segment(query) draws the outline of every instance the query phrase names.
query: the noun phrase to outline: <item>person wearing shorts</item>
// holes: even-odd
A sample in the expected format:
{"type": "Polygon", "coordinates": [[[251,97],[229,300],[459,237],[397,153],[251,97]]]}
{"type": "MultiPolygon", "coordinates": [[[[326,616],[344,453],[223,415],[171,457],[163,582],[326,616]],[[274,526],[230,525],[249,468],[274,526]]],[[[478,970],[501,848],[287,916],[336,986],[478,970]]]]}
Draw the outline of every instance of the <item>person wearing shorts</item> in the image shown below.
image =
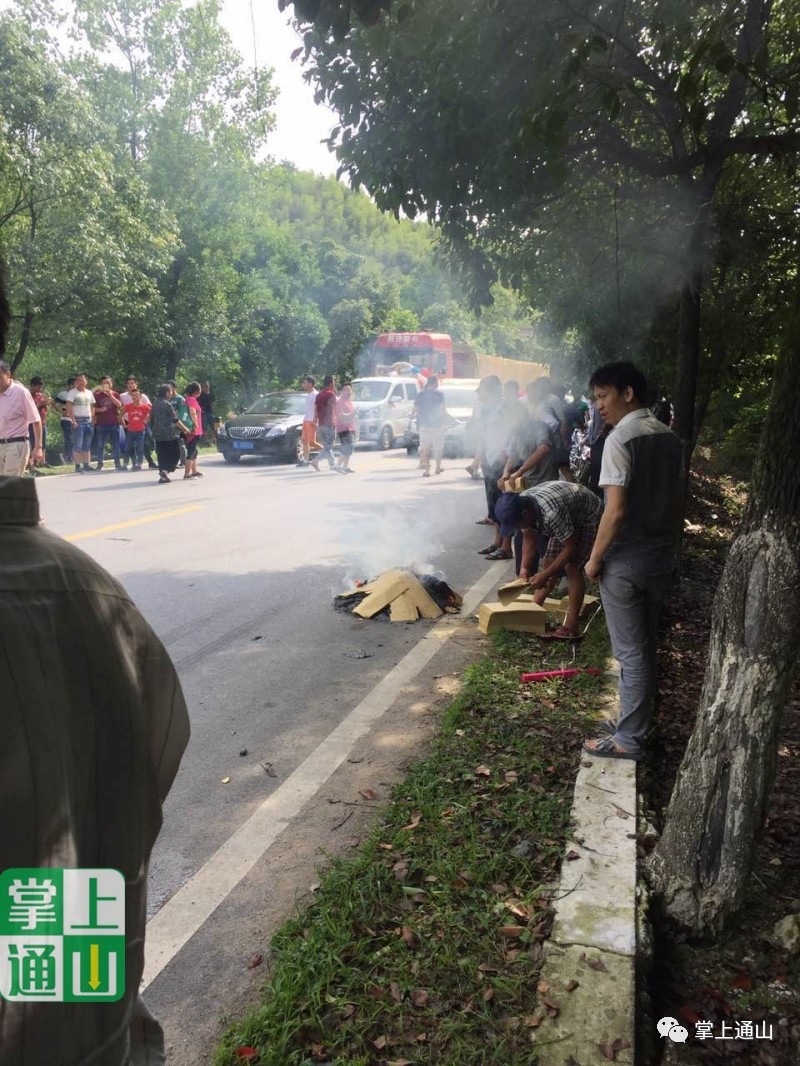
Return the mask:
{"type": "Polygon", "coordinates": [[[297,466],[309,466],[311,450],[321,447],[317,444],[316,435],[317,423],[315,402],[317,394],[314,377],[307,376],[302,379],[301,387],[306,394],[305,400],[304,417],[301,430],[301,441],[302,457],[297,461],[297,466]]]}
{"type": "Polygon", "coordinates": [[[87,386],[87,374],[77,373],[74,386],[68,393],[66,399],[66,407],[73,429],[73,459],[75,466],[75,472],[90,472],[91,447],[94,433],[94,419],[95,396],[87,386]]]}
{"type": "Polygon", "coordinates": [[[562,570],[567,574],[569,605],[564,622],[552,635],[563,640],[579,636],[579,619],[585,593],[585,579],[583,571],[590,558],[602,513],[602,503],[588,488],[572,482],[549,481],[519,493],[503,493],[495,507],[495,514],[500,522],[500,535],[511,536],[520,528],[523,533],[523,550],[520,576],[527,579],[535,591],[534,602],[543,603],[562,570]],[[548,540],[538,573],[530,573],[537,547],[536,534],[547,536],[548,540]]]}
{"type": "Polygon", "coordinates": [[[415,412],[418,422],[420,449],[420,465],[423,470],[422,477],[430,477],[430,460],[432,455],[435,462],[434,474],[439,474],[443,472],[442,462],[447,415],[443,393],[438,391],[439,379],[435,374],[426,379],[425,388],[415,398],[415,412]]]}

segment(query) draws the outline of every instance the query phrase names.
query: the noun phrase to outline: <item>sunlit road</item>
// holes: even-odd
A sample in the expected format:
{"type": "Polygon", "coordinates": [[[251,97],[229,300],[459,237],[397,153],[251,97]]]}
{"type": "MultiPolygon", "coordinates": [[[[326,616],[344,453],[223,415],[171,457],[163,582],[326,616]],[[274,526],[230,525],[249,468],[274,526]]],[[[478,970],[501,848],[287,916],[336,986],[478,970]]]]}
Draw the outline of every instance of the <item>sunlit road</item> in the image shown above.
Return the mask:
{"type": "Polygon", "coordinates": [[[152,472],[88,474],[39,479],[43,519],[51,530],[69,538],[118,577],[164,642],[178,667],[190,710],[193,737],[165,809],[165,820],[151,866],[150,911],[153,915],[211,857],[394,665],[425,635],[429,627],[365,623],[333,611],[331,599],[349,577],[370,577],[388,567],[416,561],[434,563],[458,591],[469,589],[488,567],[475,550],[487,542],[485,529],[474,524],[486,512],[482,483],[468,479],[462,461],[450,460],[444,475],[424,479],[403,450],[380,453],[358,450],[352,476],[281,466],[244,463],[229,467],[217,456],[200,461],[205,478],[158,485],[152,472]]]}

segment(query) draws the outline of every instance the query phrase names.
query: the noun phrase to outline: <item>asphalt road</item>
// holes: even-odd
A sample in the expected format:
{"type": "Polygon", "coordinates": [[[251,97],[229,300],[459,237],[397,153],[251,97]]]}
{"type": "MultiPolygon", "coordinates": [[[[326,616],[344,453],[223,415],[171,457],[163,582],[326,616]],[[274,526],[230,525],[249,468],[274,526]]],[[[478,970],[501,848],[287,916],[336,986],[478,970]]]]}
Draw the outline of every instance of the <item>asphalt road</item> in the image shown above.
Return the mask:
{"type": "Polygon", "coordinates": [[[151,863],[150,914],[154,914],[180,889],[430,629],[428,623],[410,626],[357,620],[332,610],[332,595],[391,566],[422,562],[441,570],[454,588],[463,592],[486,573],[487,565],[475,550],[488,542],[485,528],[474,524],[486,512],[483,485],[466,477],[463,461],[451,460],[442,476],[424,479],[403,450],[380,453],[356,450],[353,475],[244,462],[229,467],[218,456],[200,458],[204,479],[157,485],[153,472],[84,474],[39,480],[42,517],[50,529],[74,541],[121,581],[169,650],[178,669],[190,709],[193,735],[165,810],[164,825],[151,863]]]}

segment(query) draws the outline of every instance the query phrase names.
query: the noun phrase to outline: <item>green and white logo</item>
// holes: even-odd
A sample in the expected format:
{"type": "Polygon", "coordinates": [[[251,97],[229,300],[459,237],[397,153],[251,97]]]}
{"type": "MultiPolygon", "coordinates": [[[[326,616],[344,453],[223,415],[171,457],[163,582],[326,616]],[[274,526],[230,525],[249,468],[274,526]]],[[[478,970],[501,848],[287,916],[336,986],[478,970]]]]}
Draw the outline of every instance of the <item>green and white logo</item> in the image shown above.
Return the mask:
{"type": "Polygon", "coordinates": [[[29,1002],[97,1002],[119,1000],[125,992],[125,882],[121,872],[107,869],[75,869],[21,868],[4,871],[0,876],[0,996],[8,1001],[29,1002]]]}

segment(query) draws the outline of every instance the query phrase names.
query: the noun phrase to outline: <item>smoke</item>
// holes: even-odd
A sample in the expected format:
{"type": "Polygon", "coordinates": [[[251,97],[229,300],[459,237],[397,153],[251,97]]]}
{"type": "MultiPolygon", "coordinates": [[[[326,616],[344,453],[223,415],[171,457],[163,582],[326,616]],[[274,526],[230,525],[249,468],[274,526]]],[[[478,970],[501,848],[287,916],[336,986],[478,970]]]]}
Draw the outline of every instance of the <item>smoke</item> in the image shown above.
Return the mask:
{"type": "Polygon", "coordinates": [[[404,503],[398,503],[382,509],[380,513],[370,510],[355,514],[341,536],[339,547],[345,568],[343,583],[346,589],[352,589],[357,580],[373,579],[388,568],[412,568],[419,574],[444,578],[437,564],[444,550],[448,527],[453,523],[445,516],[443,503],[432,498],[422,500],[418,498],[404,503]]]}

